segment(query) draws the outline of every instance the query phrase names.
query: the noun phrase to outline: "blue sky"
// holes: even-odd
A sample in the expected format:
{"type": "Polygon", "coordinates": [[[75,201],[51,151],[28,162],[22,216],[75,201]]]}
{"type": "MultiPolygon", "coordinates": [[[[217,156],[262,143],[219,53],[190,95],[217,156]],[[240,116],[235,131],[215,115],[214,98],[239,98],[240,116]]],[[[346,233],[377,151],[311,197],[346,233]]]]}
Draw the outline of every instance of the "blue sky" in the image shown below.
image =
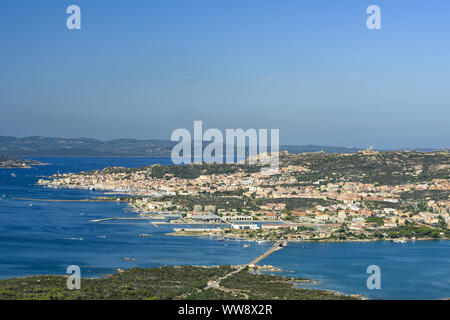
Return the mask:
{"type": "Polygon", "coordinates": [[[24,136],[37,135],[61,137],[91,137],[101,139],[126,138],[151,138],[170,139],[171,132],[178,127],[192,130],[193,120],[203,120],[204,128],[279,128],[281,144],[311,144],[389,148],[408,147],[450,147],[450,1],[401,0],[392,1],[272,0],[127,0],[91,0],[87,1],[65,0],[1,0],[0,8],[0,135],[24,136]],[[82,14],[82,30],[66,29],[66,7],[72,4],[80,5],[82,14]],[[382,30],[368,30],[366,8],[372,4],[380,5],[382,30]]]}

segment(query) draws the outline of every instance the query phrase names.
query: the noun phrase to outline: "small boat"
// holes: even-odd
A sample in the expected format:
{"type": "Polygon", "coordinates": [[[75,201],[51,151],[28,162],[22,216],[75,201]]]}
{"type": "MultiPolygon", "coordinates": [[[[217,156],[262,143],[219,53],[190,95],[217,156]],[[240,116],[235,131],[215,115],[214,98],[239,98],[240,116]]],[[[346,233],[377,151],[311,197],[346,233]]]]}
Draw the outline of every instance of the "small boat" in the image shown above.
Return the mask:
{"type": "Polygon", "coordinates": [[[11,173],[11,177],[14,177],[15,179],[16,175],[15,173],[11,173]]]}
{"type": "Polygon", "coordinates": [[[32,203],[29,203],[29,207],[32,207],[32,203]]]}
{"type": "Polygon", "coordinates": [[[122,258],[126,261],[132,261],[136,260],[136,258],[126,257],[122,258]]]}
{"type": "Polygon", "coordinates": [[[393,242],[398,243],[407,243],[407,241],[403,239],[395,239],[397,240],[393,240],[393,242]]]}

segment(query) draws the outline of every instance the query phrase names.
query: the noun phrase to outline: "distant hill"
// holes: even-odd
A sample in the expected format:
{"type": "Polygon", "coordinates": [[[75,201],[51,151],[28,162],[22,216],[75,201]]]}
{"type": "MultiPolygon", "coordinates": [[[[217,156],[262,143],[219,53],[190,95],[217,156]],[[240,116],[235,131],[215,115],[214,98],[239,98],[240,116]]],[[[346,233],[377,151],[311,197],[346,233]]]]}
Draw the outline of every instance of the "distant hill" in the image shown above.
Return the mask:
{"type": "Polygon", "coordinates": [[[0,136],[0,154],[18,156],[168,156],[176,143],[170,141],[160,140],[148,140],[120,139],[107,141],[103,141],[87,138],[70,138],[32,137],[19,138],[13,137],[0,136]]]}
{"type": "MultiPolygon", "coordinates": [[[[176,143],[168,140],[160,140],[154,139],[148,140],[126,139],[119,139],[106,141],[102,141],[90,138],[58,138],[35,136],[31,137],[19,138],[7,136],[0,136],[0,154],[11,156],[106,156],[170,156],[171,150],[176,143]]],[[[327,146],[307,145],[303,146],[287,145],[280,145],[280,151],[287,151],[290,153],[302,153],[322,151],[326,153],[352,153],[362,149],[334,146],[327,146]]],[[[204,142],[204,146],[208,145],[204,142]]]]}
{"type": "Polygon", "coordinates": [[[280,151],[287,151],[294,154],[302,153],[317,152],[322,151],[326,153],[351,153],[356,152],[362,150],[358,148],[339,147],[333,146],[325,146],[309,145],[303,146],[285,145],[281,145],[280,147],[280,151]]]}
{"type": "MultiPolygon", "coordinates": [[[[299,166],[305,169],[301,172],[297,172],[291,177],[295,177],[294,182],[283,184],[285,186],[303,186],[323,183],[358,182],[383,185],[396,185],[408,183],[425,183],[437,179],[448,179],[450,172],[450,153],[443,151],[439,152],[427,153],[416,151],[373,151],[365,150],[348,154],[314,152],[297,154],[287,153],[282,153],[280,157],[280,167],[299,166]]],[[[102,170],[95,170],[86,174],[116,174],[121,173],[127,176],[137,172],[144,173],[145,176],[162,179],[168,175],[184,179],[195,179],[202,175],[232,174],[241,171],[248,173],[260,172],[261,165],[200,163],[199,164],[175,165],[154,165],[137,168],[115,167],[108,167],[102,170]]]]}
{"type": "MultiPolygon", "coordinates": [[[[0,136],[0,154],[12,156],[169,156],[173,147],[178,143],[167,140],[155,140],[120,139],[104,141],[88,138],[62,138],[42,137],[38,136],[21,138],[6,136],[0,136]]],[[[305,146],[281,145],[279,151],[287,151],[291,153],[299,153],[323,151],[327,153],[346,153],[358,151],[360,149],[342,147],[309,145],[305,146]]],[[[205,142],[204,146],[208,145],[205,142]]]]}

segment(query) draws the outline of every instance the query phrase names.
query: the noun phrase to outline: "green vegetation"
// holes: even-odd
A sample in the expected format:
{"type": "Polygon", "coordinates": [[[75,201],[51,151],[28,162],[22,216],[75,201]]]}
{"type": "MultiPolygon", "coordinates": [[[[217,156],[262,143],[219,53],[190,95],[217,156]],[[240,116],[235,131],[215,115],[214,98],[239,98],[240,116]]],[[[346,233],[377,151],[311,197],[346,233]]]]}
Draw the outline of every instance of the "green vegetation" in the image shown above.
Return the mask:
{"type": "Polygon", "coordinates": [[[189,210],[193,210],[194,205],[203,205],[201,206],[210,205],[214,205],[218,209],[224,209],[228,210],[235,209],[241,211],[253,208],[256,208],[249,203],[247,205],[242,197],[219,197],[208,195],[203,195],[201,196],[168,196],[159,198],[160,201],[170,201],[174,204],[182,206],[189,210]]]}
{"type": "Polygon", "coordinates": [[[220,284],[225,288],[236,290],[247,293],[250,299],[271,299],[294,300],[308,300],[312,299],[317,300],[327,299],[325,300],[344,299],[357,299],[353,296],[347,296],[328,291],[320,290],[313,290],[301,288],[298,288],[298,283],[303,279],[287,278],[273,275],[261,274],[260,275],[250,273],[245,268],[244,270],[220,282],[220,284]]]}
{"type": "Polygon", "coordinates": [[[360,152],[349,154],[327,154],[322,152],[302,154],[290,154],[281,156],[281,162],[283,166],[288,165],[297,165],[309,167],[310,171],[301,173],[296,177],[300,184],[308,184],[316,181],[323,180],[328,182],[343,181],[353,181],[367,183],[373,183],[379,185],[396,185],[406,183],[429,181],[435,178],[448,178],[448,170],[450,167],[450,154],[446,152],[429,153],[415,152],[386,151],[367,154],[360,152]]]}
{"type": "Polygon", "coordinates": [[[398,209],[405,208],[404,204],[398,203],[387,202],[383,201],[379,201],[365,200],[363,203],[364,207],[369,209],[374,210],[388,208],[398,209]]]}
{"type": "Polygon", "coordinates": [[[446,190],[418,190],[410,192],[405,192],[400,195],[402,200],[415,200],[413,201],[421,200],[425,199],[438,201],[443,200],[449,200],[449,192],[446,190]]]}
{"type": "Polygon", "coordinates": [[[224,174],[231,174],[236,172],[240,170],[241,171],[252,173],[253,172],[259,172],[262,167],[254,165],[222,164],[208,164],[204,163],[202,164],[191,164],[182,166],[176,165],[153,166],[152,169],[151,176],[158,178],[163,178],[167,175],[172,175],[175,177],[186,179],[193,179],[197,178],[201,175],[224,174]]]}
{"type": "MultiPolygon", "coordinates": [[[[295,176],[297,183],[289,184],[283,186],[309,185],[314,182],[318,185],[325,184],[329,182],[348,181],[367,183],[372,183],[376,185],[393,185],[431,181],[438,178],[449,179],[450,153],[446,152],[425,153],[421,152],[413,152],[387,151],[367,154],[360,152],[348,154],[328,154],[323,152],[296,154],[290,154],[282,153],[280,157],[280,166],[297,165],[308,168],[308,172],[300,172],[295,176]]],[[[248,173],[259,172],[262,167],[258,165],[236,164],[192,164],[180,166],[176,165],[160,165],[146,166],[139,168],[126,168],[120,167],[103,169],[104,173],[123,173],[128,174],[141,171],[148,171],[149,177],[163,178],[170,176],[187,179],[195,179],[201,175],[224,174],[230,174],[240,171],[248,173]]],[[[437,192],[430,192],[431,195],[435,194],[441,199],[446,194],[437,192]]],[[[415,194],[406,194],[405,196],[414,198],[415,194]]]]}
{"type": "Polygon", "coordinates": [[[175,204],[185,207],[189,210],[193,210],[194,205],[214,205],[218,209],[232,210],[234,209],[241,213],[250,210],[258,210],[260,206],[269,203],[282,203],[286,204],[286,210],[299,210],[313,207],[319,205],[328,206],[336,203],[336,201],[330,200],[302,198],[288,198],[266,199],[258,199],[242,196],[224,194],[217,195],[217,194],[212,195],[204,194],[205,195],[193,196],[167,196],[159,198],[160,201],[170,201],[175,204]]]}
{"type": "Polygon", "coordinates": [[[406,226],[400,226],[395,228],[389,229],[385,232],[388,234],[388,238],[425,238],[434,239],[445,238],[450,239],[450,230],[439,229],[435,229],[427,227],[419,227],[412,225],[406,226]]]}
{"type": "Polygon", "coordinates": [[[195,291],[184,297],[184,299],[189,300],[238,300],[246,298],[243,294],[239,293],[226,292],[221,290],[211,288],[207,288],[209,289],[195,291]]]}
{"type": "MultiPolygon", "coordinates": [[[[323,240],[339,240],[343,241],[350,240],[386,240],[402,238],[413,239],[411,238],[420,239],[427,239],[431,240],[436,239],[450,239],[450,230],[446,229],[445,221],[441,219],[439,224],[435,224],[434,228],[419,226],[413,223],[388,229],[370,229],[359,231],[351,231],[344,225],[338,229],[328,238],[323,240]]],[[[369,222],[373,222],[376,226],[382,224],[382,218],[374,217],[365,219],[369,222]]]]}
{"type": "Polygon", "coordinates": [[[116,167],[107,167],[102,170],[96,170],[80,173],[83,174],[96,174],[100,173],[109,174],[113,173],[117,174],[119,173],[129,175],[133,173],[140,172],[144,174],[149,178],[168,178],[172,176],[177,178],[188,179],[195,179],[202,175],[223,174],[230,174],[240,171],[250,173],[259,172],[262,166],[239,164],[227,164],[203,163],[201,164],[175,165],[159,165],[145,166],[136,168],[116,167]]]}
{"type": "Polygon", "coordinates": [[[297,210],[301,209],[312,208],[317,205],[328,206],[335,204],[338,201],[330,200],[319,199],[309,198],[297,198],[294,197],[290,198],[279,198],[271,199],[273,198],[267,199],[269,198],[261,199],[256,199],[255,203],[258,205],[261,205],[269,203],[282,203],[286,204],[286,210],[297,210]]]}
{"type": "Polygon", "coordinates": [[[173,266],[166,267],[149,269],[137,268],[129,269],[106,278],[82,279],[81,284],[81,290],[68,290],[66,286],[67,277],[61,276],[36,276],[4,280],[0,280],[0,300],[9,299],[43,299],[47,300],[58,299],[107,299],[111,300],[120,299],[172,299],[178,296],[206,286],[208,279],[215,279],[231,271],[233,267],[223,266],[211,268],[188,266],[179,267],[173,266]]]}
{"type": "Polygon", "coordinates": [[[4,155],[0,155],[0,168],[30,168],[31,165],[41,165],[45,164],[38,161],[27,159],[20,159],[14,158],[4,155]]]}
{"type": "Polygon", "coordinates": [[[35,300],[59,300],[63,299],[78,300],[106,299],[111,300],[123,300],[186,299],[243,299],[247,297],[254,299],[346,299],[355,298],[325,291],[301,289],[296,288],[294,284],[301,279],[288,278],[277,276],[250,274],[247,269],[229,277],[220,283],[226,290],[206,288],[208,281],[217,279],[232,271],[235,267],[229,266],[220,266],[211,268],[188,266],[167,266],[159,268],[150,269],[136,268],[130,269],[106,278],[82,279],[80,290],[69,290],[66,286],[67,277],[48,275],[0,280],[0,300],[30,299],[35,300]]]}
{"type": "Polygon", "coordinates": [[[384,223],[384,218],[382,217],[369,217],[365,218],[365,221],[371,223],[375,223],[377,225],[383,225],[384,223]]]}

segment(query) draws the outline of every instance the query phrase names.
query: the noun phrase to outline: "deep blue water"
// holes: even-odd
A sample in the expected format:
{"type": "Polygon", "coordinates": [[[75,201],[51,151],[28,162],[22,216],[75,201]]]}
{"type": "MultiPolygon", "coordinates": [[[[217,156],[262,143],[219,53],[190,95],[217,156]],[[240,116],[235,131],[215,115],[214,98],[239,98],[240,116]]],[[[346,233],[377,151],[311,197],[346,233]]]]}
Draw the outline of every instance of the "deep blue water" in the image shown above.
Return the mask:
{"type": "Polygon", "coordinates": [[[319,284],[306,287],[321,289],[332,289],[347,293],[359,293],[373,299],[441,299],[450,296],[450,241],[423,241],[409,242],[404,244],[387,241],[374,242],[318,243],[291,243],[284,249],[273,254],[265,259],[263,263],[280,266],[283,270],[282,275],[293,276],[320,280],[319,284]],[[366,272],[369,265],[376,265],[380,267],[381,275],[381,290],[374,289],[369,290],[366,283],[369,276],[366,272]]]}
{"type": "MultiPolygon", "coordinates": [[[[157,228],[150,224],[138,223],[119,224],[115,223],[106,224],[89,222],[93,219],[113,217],[134,216],[127,206],[119,203],[48,202],[22,201],[15,198],[60,199],[84,199],[100,195],[100,192],[68,189],[49,189],[35,184],[40,177],[59,172],[76,172],[114,166],[135,167],[157,163],[170,164],[170,158],[47,158],[33,158],[52,164],[47,166],[38,166],[32,169],[0,169],[0,278],[4,278],[37,274],[65,274],[66,267],[75,263],[81,267],[83,277],[98,276],[114,272],[117,268],[148,267],[179,264],[202,265],[239,264],[246,263],[265,251],[271,244],[247,243],[251,246],[244,249],[245,242],[225,241],[199,238],[169,237],[164,234],[173,230],[172,225],[161,225],[157,228]],[[153,234],[149,237],[139,237],[141,233],[153,234]],[[126,262],[125,257],[136,258],[126,262]],[[17,175],[11,178],[12,171],[17,175]]],[[[285,275],[319,279],[319,284],[311,287],[333,289],[348,293],[361,293],[371,298],[384,299],[439,299],[450,296],[450,241],[418,241],[414,243],[403,244],[388,242],[356,243],[290,243],[287,247],[263,260],[260,264],[269,264],[282,268],[285,275]],[[369,290],[366,286],[366,267],[374,264],[381,268],[381,290],[369,290]]]]}

